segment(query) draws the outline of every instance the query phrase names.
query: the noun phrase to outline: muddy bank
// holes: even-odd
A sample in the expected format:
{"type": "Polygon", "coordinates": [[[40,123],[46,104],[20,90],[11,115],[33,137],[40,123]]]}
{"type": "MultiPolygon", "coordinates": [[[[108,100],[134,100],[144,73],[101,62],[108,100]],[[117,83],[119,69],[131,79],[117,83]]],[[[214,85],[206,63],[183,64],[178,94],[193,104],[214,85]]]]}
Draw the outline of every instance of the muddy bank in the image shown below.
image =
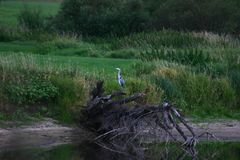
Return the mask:
{"type": "Polygon", "coordinates": [[[91,137],[91,134],[82,129],[78,127],[72,127],[59,124],[55,121],[50,119],[46,119],[46,120],[29,125],[19,127],[15,127],[0,129],[0,151],[15,149],[28,148],[50,148],[59,145],[73,143],[78,143],[91,137]]]}
{"type": "MultiPolygon", "coordinates": [[[[30,125],[18,127],[15,127],[0,129],[0,151],[8,150],[11,149],[32,148],[36,147],[37,148],[41,147],[46,148],[50,148],[59,145],[73,143],[79,143],[84,140],[91,139],[92,135],[84,130],[78,127],[71,127],[57,124],[57,122],[50,119],[45,119],[47,120],[30,125]]],[[[240,121],[221,121],[223,122],[200,123],[191,124],[194,130],[198,135],[206,131],[214,134],[219,140],[224,141],[240,141],[240,121]]],[[[200,139],[203,140],[207,140],[209,137],[205,136],[200,139]]],[[[171,131],[175,134],[175,130],[171,131]]],[[[143,131],[147,133],[147,130],[143,131]]]]}
{"type": "MultiPolygon", "coordinates": [[[[199,135],[200,134],[207,131],[208,132],[213,134],[221,141],[240,141],[240,121],[217,121],[219,122],[203,123],[199,123],[191,124],[191,125],[196,133],[199,135]]],[[[207,140],[208,138],[209,137],[205,136],[200,139],[201,140],[207,140]]],[[[210,140],[212,140],[211,138],[210,140]]]]}

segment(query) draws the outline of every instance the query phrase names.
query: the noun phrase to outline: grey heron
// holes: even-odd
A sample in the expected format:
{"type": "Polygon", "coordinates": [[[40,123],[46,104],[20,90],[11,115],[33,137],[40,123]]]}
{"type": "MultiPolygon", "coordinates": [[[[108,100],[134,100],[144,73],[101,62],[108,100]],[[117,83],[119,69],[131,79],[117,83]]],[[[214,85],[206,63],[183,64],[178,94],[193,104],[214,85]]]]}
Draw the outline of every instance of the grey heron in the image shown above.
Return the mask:
{"type": "Polygon", "coordinates": [[[122,79],[121,70],[120,68],[116,68],[118,71],[118,81],[119,85],[123,88],[125,86],[125,82],[123,78],[122,79]]]}

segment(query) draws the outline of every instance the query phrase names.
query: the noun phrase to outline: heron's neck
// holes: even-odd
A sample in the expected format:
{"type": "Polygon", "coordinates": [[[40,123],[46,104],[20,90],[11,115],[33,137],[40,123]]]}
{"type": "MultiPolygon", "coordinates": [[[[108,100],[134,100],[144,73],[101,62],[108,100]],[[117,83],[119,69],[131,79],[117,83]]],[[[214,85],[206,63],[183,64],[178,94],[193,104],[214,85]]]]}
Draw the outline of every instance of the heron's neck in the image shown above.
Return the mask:
{"type": "Polygon", "coordinates": [[[119,70],[118,73],[118,78],[122,77],[121,76],[121,70],[119,70]]]}

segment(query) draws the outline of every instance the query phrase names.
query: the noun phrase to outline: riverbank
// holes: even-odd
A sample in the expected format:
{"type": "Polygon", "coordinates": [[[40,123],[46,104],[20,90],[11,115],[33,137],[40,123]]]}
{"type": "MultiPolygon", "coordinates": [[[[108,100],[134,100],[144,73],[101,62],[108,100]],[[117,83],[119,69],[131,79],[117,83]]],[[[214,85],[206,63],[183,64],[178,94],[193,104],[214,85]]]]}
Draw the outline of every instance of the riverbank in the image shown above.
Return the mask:
{"type": "MultiPolygon", "coordinates": [[[[12,126],[9,128],[0,128],[0,151],[15,149],[30,148],[49,148],[60,145],[74,143],[78,143],[90,137],[89,133],[75,126],[68,126],[60,124],[59,125],[57,121],[50,119],[44,119],[43,121],[39,122],[35,122],[31,124],[27,125],[15,126],[11,123],[12,126]]],[[[7,122],[5,123],[9,123],[11,122],[7,122]]]]}
{"type": "MultiPolygon", "coordinates": [[[[76,144],[86,140],[91,140],[91,134],[83,129],[75,126],[68,126],[56,123],[57,121],[50,119],[44,119],[43,121],[34,123],[29,125],[24,125],[16,127],[12,125],[11,128],[0,128],[0,151],[15,149],[30,148],[49,148],[60,145],[65,144],[76,144]]],[[[205,123],[198,123],[190,124],[193,128],[197,135],[207,131],[213,134],[221,141],[229,141],[233,142],[237,141],[240,142],[240,121],[230,121],[223,120],[219,121],[205,123]]],[[[203,141],[208,139],[207,135],[201,138],[200,140],[203,141]]],[[[174,135],[177,132],[173,131],[174,135]]],[[[182,137],[176,136],[180,139],[182,137]]],[[[214,140],[213,138],[209,140],[214,140]]],[[[189,134],[188,132],[185,133],[189,134]]]]}

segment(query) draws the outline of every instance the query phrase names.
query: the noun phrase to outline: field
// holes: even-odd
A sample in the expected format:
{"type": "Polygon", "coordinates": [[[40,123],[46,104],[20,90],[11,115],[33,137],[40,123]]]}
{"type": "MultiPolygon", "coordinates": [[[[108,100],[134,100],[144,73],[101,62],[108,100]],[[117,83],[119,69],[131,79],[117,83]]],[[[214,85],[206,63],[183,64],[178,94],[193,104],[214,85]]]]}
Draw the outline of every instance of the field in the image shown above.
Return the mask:
{"type": "Polygon", "coordinates": [[[0,3],[0,26],[7,31],[0,33],[0,92],[1,110],[0,119],[5,119],[12,114],[21,113],[25,111],[43,116],[50,116],[67,122],[72,120],[74,115],[79,112],[86,103],[90,90],[97,80],[104,80],[106,85],[105,90],[109,93],[113,90],[118,90],[117,73],[116,67],[121,68],[126,84],[125,90],[128,94],[132,94],[136,92],[143,92],[148,94],[142,103],[153,103],[158,104],[164,100],[168,100],[175,103],[181,108],[183,113],[196,117],[207,118],[230,118],[239,119],[240,92],[240,42],[237,38],[227,35],[222,35],[206,32],[182,32],[164,29],[159,31],[136,33],[121,37],[114,36],[106,38],[92,37],[79,37],[69,34],[60,35],[60,34],[42,32],[29,34],[15,30],[9,30],[9,28],[17,28],[17,17],[21,9],[25,5],[30,8],[34,8],[38,7],[43,11],[44,16],[55,15],[59,9],[60,3],[56,2],[4,1],[0,3]]]}
{"type": "Polygon", "coordinates": [[[7,0],[9,1],[4,1],[0,2],[0,26],[3,25],[9,27],[16,27],[17,25],[17,17],[20,11],[25,7],[33,8],[35,9],[40,8],[44,14],[44,16],[52,16],[56,14],[60,6],[60,3],[58,2],[54,2],[48,1],[50,2],[42,1],[43,2],[35,1],[17,1],[7,0]]]}

